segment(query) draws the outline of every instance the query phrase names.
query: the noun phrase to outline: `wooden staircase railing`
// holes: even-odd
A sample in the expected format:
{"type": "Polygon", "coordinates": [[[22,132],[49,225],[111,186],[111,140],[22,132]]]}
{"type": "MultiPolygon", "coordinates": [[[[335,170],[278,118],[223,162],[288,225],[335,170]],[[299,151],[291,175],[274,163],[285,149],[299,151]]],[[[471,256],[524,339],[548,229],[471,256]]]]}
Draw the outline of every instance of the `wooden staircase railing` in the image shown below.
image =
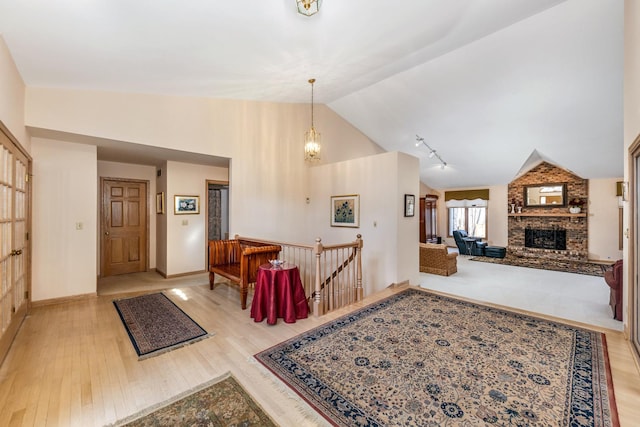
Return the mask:
{"type": "Polygon", "coordinates": [[[313,314],[319,316],[363,299],[361,250],[363,246],[363,241],[359,233],[355,241],[334,245],[323,245],[320,238],[317,238],[315,244],[311,245],[298,244],[245,237],[235,235],[235,239],[244,239],[271,244],[276,244],[282,247],[280,258],[298,266],[303,286],[313,314]]]}

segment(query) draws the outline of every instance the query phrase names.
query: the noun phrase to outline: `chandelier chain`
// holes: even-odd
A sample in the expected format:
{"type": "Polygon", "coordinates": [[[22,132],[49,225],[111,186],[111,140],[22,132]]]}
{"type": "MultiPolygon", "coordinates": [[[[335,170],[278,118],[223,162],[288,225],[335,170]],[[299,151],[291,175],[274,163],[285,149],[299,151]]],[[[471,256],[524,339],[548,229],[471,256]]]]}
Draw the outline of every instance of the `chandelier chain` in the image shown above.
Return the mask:
{"type": "Polygon", "coordinates": [[[310,79],[309,82],[311,85],[311,126],[312,130],[314,128],[314,124],[313,120],[314,116],[314,85],[315,79],[310,79]]]}

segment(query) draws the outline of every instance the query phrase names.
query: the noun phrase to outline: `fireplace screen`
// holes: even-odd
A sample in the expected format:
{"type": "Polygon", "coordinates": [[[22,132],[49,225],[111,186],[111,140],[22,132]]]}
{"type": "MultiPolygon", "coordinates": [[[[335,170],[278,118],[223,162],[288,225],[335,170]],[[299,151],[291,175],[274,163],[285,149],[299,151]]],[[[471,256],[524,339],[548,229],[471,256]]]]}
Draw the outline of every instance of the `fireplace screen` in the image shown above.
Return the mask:
{"type": "Polygon", "coordinates": [[[541,229],[525,228],[525,247],[532,248],[562,250],[566,250],[566,229],[558,227],[554,227],[549,229],[541,229]]]}

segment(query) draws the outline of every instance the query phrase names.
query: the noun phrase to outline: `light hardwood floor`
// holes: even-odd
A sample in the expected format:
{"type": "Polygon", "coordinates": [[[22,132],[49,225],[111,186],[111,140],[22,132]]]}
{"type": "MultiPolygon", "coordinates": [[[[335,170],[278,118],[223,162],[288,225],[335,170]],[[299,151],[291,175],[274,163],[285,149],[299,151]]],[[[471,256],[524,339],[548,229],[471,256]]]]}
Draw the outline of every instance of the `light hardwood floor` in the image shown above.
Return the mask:
{"type": "MultiPolygon", "coordinates": [[[[238,289],[221,283],[211,292],[206,284],[166,289],[166,294],[204,328],[215,335],[203,341],[139,362],[112,302],[114,295],[106,295],[32,309],[0,370],[0,426],[99,426],[111,423],[230,371],[281,426],[306,426],[327,425],[309,407],[254,361],[251,355],[350,311],[344,309],[321,318],[312,317],[287,325],[280,320],[276,326],[253,322],[248,311],[240,310],[238,289]]],[[[616,396],[622,426],[635,426],[640,418],[640,376],[633,361],[628,343],[620,332],[606,330],[616,396]]],[[[389,295],[399,289],[389,289],[365,299],[358,307],[389,295]]],[[[155,287],[166,287],[166,283],[154,286],[145,286],[146,292],[155,287]]],[[[178,287],[179,280],[170,284],[178,287]]]]}

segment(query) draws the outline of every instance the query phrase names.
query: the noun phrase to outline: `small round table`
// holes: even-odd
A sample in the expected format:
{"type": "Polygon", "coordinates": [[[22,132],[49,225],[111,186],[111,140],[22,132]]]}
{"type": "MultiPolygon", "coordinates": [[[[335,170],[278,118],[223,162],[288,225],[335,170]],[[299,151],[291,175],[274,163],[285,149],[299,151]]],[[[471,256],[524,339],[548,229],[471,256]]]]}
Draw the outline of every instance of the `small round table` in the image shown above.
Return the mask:
{"type": "Polygon", "coordinates": [[[251,307],[251,316],[255,322],[261,322],[266,316],[268,324],[275,324],[278,318],[283,318],[286,323],[294,323],[298,319],[308,318],[308,305],[304,289],[301,282],[299,270],[296,265],[286,263],[279,267],[274,267],[270,264],[263,264],[258,269],[257,279],[251,307]]]}

